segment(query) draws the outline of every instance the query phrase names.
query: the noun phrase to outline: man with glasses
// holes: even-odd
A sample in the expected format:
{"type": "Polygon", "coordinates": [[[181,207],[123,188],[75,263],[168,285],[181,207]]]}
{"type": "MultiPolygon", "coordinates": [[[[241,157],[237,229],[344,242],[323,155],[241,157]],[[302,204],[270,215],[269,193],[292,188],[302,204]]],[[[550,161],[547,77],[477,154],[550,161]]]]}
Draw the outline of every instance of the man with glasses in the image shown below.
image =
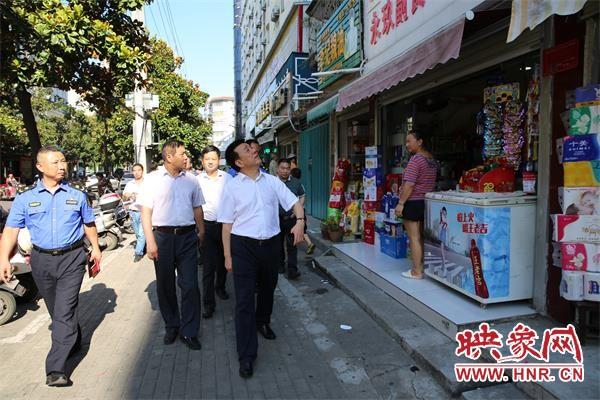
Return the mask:
{"type": "Polygon", "coordinates": [[[11,280],[13,269],[9,261],[10,254],[17,243],[19,230],[26,227],[30,233],[33,246],[30,260],[32,268],[32,274],[46,305],[52,321],[51,329],[52,345],[46,360],[46,385],[51,386],[67,386],[71,383],[65,372],[65,365],[68,358],[81,348],[81,330],[78,323],[78,299],[88,257],[84,248],[84,234],[90,242],[92,249],[90,257],[93,262],[100,263],[101,257],[93,212],[86,195],[77,185],[66,183],[67,163],[63,154],[54,146],[44,146],[38,152],[36,166],[43,176],[34,184],[24,189],[16,198],[12,206],[0,243],[0,280],[7,282],[11,280]]]}

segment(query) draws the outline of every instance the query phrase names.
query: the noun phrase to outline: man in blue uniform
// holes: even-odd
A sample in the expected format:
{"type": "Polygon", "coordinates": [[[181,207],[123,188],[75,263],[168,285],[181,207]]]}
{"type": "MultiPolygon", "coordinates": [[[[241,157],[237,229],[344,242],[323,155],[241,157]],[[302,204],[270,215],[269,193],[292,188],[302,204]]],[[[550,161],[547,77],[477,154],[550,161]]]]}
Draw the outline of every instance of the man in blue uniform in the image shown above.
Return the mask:
{"type": "Polygon", "coordinates": [[[30,232],[33,248],[30,259],[33,277],[43,297],[52,321],[51,329],[52,345],[46,360],[46,384],[50,386],[67,386],[72,384],[65,374],[65,365],[68,358],[79,350],[81,338],[77,312],[79,293],[85,270],[87,259],[83,240],[84,234],[92,245],[91,260],[100,263],[101,257],[93,212],[85,193],[79,188],[64,181],[67,165],[64,155],[54,146],[44,146],[37,154],[37,168],[43,176],[36,183],[28,187],[15,198],[0,243],[0,279],[7,282],[12,278],[12,267],[9,261],[9,255],[16,244],[19,230],[26,227],[30,232]]]}

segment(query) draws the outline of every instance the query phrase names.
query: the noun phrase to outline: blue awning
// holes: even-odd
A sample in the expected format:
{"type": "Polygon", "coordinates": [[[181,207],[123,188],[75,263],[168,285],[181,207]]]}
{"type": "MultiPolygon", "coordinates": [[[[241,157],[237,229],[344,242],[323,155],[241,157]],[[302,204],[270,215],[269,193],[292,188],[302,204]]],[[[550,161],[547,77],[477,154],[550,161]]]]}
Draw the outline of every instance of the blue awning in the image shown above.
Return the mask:
{"type": "Polygon", "coordinates": [[[329,114],[335,110],[338,102],[338,94],[326,100],[313,108],[307,112],[307,122],[311,122],[329,114]]]}

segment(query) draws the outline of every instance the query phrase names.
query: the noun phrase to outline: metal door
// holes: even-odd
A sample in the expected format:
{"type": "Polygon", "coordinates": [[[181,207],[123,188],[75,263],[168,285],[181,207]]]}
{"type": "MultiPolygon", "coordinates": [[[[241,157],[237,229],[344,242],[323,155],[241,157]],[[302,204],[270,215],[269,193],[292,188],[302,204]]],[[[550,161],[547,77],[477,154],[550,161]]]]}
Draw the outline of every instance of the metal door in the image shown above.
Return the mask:
{"type": "Polygon", "coordinates": [[[307,194],[305,204],[306,212],[316,218],[322,219],[326,217],[329,194],[329,165],[328,161],[329,153],[329,123],[323,123],[310,128],[302,132],[300,136],[300,167],[302,170],[302,182],[305,188],[307,194]]]}

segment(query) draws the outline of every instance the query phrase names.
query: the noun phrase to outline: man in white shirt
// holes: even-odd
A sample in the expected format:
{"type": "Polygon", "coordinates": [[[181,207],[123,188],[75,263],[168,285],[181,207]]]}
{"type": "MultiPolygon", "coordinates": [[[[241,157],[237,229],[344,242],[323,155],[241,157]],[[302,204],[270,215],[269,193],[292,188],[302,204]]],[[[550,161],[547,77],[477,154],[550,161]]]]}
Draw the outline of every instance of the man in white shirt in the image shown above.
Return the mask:
{"type": "Polygon", "coordinates": [[[200,322],[200,293],[198,285],[197,248],[202,243],[204,236],[204,218],[202,206],[205,202],[200,186],[194,176],[187,174],[184,169],[187,158],[184,145],[177,141],[169,141],[163,145],[162,154],[164,168],[148,174],[144,180],[140,202],[142,206],[142,222],[147,241],[147,256],[154,261],[159,307],[166,326],[166,333],[163,340],[164,344],[172,344],[178,336],[191,350],[200,350],[201,345],[197,338],[200,322]],[[177,284],[181,291],[181,316],[178,306],[175,283],[175,270],[177,270],[177,284]]]}
{"type": "Polygon", "coordinates": [[[224,265],[224,257],[222,237],[222,224],[217,221],[217,214],[221,204],[221,198],[224,187],[233,178],[227,173],[218,169],[220,158],[220,149],[210,144],[201,153],[203,170],[197,177],[206,202],[203,207],[206,235],[201,252],[203,260],[203,318],[212,318],[216,307],[215,294],[223,300],[227,300],[229,296],[225,289],[226,278],[227,272],[224,265]]]}
{"type": "Polygon", "coordinates": [[[218,221],[223,223],[223,243],[226,269],[233,272],[236,300],[235,316],[237,351],[240,364],[239,373],[242,378],[250,378],[253,373],[253,363],[257,356],[258,341],[257,331],[267,339],[272,340],[277,337],[270,327],[274,291],[277,283],[280,261],[280,245],[278,208],[280,204],[285,211],[293,209],[297,219],[295,226],[290,230],[294,237],[294,246],[302,241],[305,219],[303,209],[297,197],[278,178],[263,172],[259,169],[261,162],[258,152],[242,140],[237,140],[227,147],[226,154],[227,163],[238,172],[235,178],[225,186],[218,214],[218,221]],[[255,290],[257,292],[255,308],[255,290]]]}
{"type": "Polygon", "coordinates": [[[141,223],[141,206],[138,201],[138,197],[141,191],[143,180],[144,167],[141,164],[135,163],[132,168],[134,179],[126,184],[123,195],[124,200],[130,200],[134,201],[129,206],[129,213],[134,231],[136,236],[136,243],[134,255],[134,262],[138,262],[143,258],[146,241],[143,229],[141,223]]]}

